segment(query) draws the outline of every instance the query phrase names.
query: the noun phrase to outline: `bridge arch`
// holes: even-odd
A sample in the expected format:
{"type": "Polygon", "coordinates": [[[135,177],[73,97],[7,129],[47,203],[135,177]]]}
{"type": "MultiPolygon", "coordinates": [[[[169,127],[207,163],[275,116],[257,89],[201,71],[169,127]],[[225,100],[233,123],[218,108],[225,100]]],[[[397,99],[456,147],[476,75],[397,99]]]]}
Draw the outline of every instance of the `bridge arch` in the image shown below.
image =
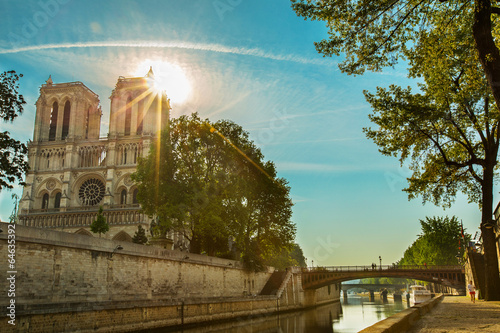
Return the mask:
{"type": "Polygon", "coordinates": [[[305,270],[302,275],[302,284],[304,289],[315,289],[320,288],[329,284],[343,282],[356,279],[376,277],[390,277],[412,279],[434,283],[458,289],[465,289],[465,276],[463,267],[459,266],[433,266],[429,265],[423,266],[390,266],[380,266],[374,269],[370,266],[340,266],[316,268],[305,270]]]}

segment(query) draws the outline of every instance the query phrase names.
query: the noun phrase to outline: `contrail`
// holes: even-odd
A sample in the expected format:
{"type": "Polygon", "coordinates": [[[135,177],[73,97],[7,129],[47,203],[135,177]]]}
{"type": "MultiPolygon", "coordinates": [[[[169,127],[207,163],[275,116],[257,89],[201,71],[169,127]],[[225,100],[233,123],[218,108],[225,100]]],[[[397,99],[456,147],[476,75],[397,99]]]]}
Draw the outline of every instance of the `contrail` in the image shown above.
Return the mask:
{"type": "Polygon", "coordinates": [[[192,50],[197,50],[224,53],[252,56],[280,61],[289,61],[304,64],[323,65],[332,66],[336,62],[328,61],[323,61],[319,59],[310,59],[293,55],[282,55],[269,53],[257,48],[230,47],[218,44],[196,43],[173,41],[120,41],[114,42],[96,42],[74,43],[53,44],[37,45],[21,47],[10,49],[0,49],[0,54],[10,54],[51,49],[78,48],[118,47],[133,48],[174,48],[192,50]]]}

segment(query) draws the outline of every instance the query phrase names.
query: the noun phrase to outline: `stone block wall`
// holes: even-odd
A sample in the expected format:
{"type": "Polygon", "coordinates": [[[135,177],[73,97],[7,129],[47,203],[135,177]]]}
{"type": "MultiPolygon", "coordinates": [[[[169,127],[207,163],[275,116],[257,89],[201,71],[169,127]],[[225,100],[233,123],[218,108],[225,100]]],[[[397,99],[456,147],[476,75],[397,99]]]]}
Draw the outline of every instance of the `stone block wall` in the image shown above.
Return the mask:
{"type": "Polygon", "coordinates": [[[9,252],[9,235],[7,224],[0,222],[0,261],[5,269],[0,270],[0,288],[5,291],[0,294],[0,303],[5,312],[0,323],[3,332],[120,332],[175,325],[271,314],[280,311],[288,311],[340,300],[340,289],[333,285],[314,290],[303,291],[300,270],[293,268],[279,296],[257,296],[271,276],[273,269],[263,272],[253,272],[244,270],[240,262],[130,243],[124,243],[82,235],[17,225],[15,229],[15,264],[13,268],[8,268],[9,252]],[[14,303],[15,325],[10,326],[7,305],[14,303]],[[11,276],[15,277],[14,283],[15,295],[10,295],[6,291],[12,288],[11,276]],[[119,245],[123,246],[120,251],[115,248],[119,245]]]}
{"type": "MultiPolygon", "coordinates": [[[[117,301],[228,297],[238,297],[248,294],[258,294],[265,284],[271,272],[251,272],[243,269],[240,263],[235,261],[129,243],[123,243],[81,235],[16,225],[15,235],[16,245],[15,282],[16,286],[15,299],[17,304],[29,312],[28,304],[46,304],[117,301]],[[119,245],[124,249],[113,251],[119,245]]],[[[6,225],[3,225],[4,232],[0,234],[0,262],[7,263],[8,258],[6,225]]],[[[0,288],[7,291],[7,270],[3,268],[0,272],[0,288]]],[[[9,301],[6,293],[1,293],[0,300],[4,305],[9,301]]]]}

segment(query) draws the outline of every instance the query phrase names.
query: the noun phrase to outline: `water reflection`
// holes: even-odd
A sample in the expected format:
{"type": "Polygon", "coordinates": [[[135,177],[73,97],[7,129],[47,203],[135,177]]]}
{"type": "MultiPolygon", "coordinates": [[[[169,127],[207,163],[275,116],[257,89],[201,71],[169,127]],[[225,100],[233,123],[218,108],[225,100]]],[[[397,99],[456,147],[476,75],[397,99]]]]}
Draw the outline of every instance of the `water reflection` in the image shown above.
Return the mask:
{"type": "Polygon", "coordinates": [[[377,299],[373,302],[370,302],[368,297],[350,296],[347,303],[337,302],[317,307],[306,311],[287,313],[278,315],[257,317],[216,324],[207,324],[202,327],[189,328],[182,330],[174,330],[166,328],[144,331],[150,333],[168,332],[197,333],[255,333],[259,332],[280,333],[323,333],[342,332],[346,333],[357,332],[387,317],[404,309],[406,303],[393,303],[391,300],[384,305],[382,300],[377,299]]]}
{"type": "Polygon", "coordinates": [[[357,332],[382,320],[406,308],[406,303],[402,302],[384,301],[376,297],[374,301],[370,301],[368,297],[363,297],[356,295],[349,295],[347,302],[342,301],[342,317],[333,322],[333,331],[345,333],[357,332]]]}

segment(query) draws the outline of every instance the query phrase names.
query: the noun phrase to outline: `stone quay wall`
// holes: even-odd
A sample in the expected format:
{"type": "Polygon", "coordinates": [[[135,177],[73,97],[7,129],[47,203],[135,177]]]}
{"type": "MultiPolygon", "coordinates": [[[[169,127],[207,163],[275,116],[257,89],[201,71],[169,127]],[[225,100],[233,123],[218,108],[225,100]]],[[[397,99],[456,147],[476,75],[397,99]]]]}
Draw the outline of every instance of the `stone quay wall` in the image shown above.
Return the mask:
{"type": "Polygon", "coordinates": [[[341,290],[335,285],[304,293],[302,289],[300,271],[294,271],[284,283],[278,296],[257,296],[275,269],[271,268],[264,272],[254,272],[243,269],[241,262],[129,243],[125,243],[93,237],[19,225],[8,228],[7,224],[0,223],[0,260],[1,264],[0,277],[0,303],[5,314],[0,323],[3,332],[119,332],[232,318],[292,310],[339,299],[341,290]],[[9,251],[13,249],[11,239],[15,239],[15,258],[9,251]],[[11,258],[15,259],[14,266],[9,267],[11,258]],[[10,324],[14,312],[15,326],[10,324]]]}

